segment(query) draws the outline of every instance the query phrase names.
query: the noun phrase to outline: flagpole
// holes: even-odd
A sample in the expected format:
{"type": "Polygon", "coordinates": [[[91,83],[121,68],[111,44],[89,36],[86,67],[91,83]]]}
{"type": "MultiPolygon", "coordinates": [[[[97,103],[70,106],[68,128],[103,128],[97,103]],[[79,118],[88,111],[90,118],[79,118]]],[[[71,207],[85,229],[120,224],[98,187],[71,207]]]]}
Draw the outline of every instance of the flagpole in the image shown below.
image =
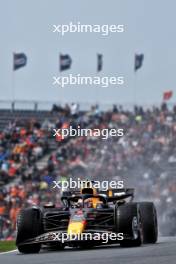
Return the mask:
{"type": "MultiPolygon", "coordinates": [[[[99,104],[98,103],[99,95],[98,91],[99,87],[97,86],[95,89],[96,93],[95,91],[95,105],[99,104]]],[[[99,73],[98,68],[98,62],[99,64],[98,59],[99,55],[97,52],[97,75],[99,73]]]]}
{"type": "Polygon", "coordinates": [[[11,90],[12,88],[12,112],[14,110],[15,102],[15,80],[14,65],[14,54],[15,54],[13,51],[13,61],[12,76],[12,85],[11,90]]]}
{"type": "MultiPolygon", "coordinates": [[[[61,55],[63,54],[59,53],[59,67],[60,77],[62,78],[61,64],[61,55]]],[[[62,90],[63,89],[61,86],[60,91],[60,100],[59,101],[61,102],[58,102],[62,108],[62,103],[63,99],[62,97],[63,93],[62,90]]]]}
{"type": "Polygon", "coordinates": [[[137,74],[138,68],[139,70],[142,66],[144,58],[144,54],[142,53],[143,54],[139,54],[135,53],[135,57],[134,70],[134,89],[133,87],[134,91],[133,90],[134,96],[133,94],[134,98],[134,106],[137,102],[137,74]]]}
{"type": "MultiPolygon", "coordinates": [[[[59,58],[59,64],[60,78],[62,78],[62,71],[63,71],[67,70],[71,68],[72,60],[69,54],[62,55],[64,54],[60,53],[59,58]]],[[[66,88],[64,87],[65,86],[61,87],[60,94],[61,104],[63,103],[64,105],[64,89],[62,93],[62,89],[66,88]]],[[[66,101],[65,102],[66,104],[66,101]]]]}
{"type": "MultiPolygon", "coordinates": [[[[62,89],[63,89],[61,86],[59,91],[60,93],[58,100],[58,106],[59,104],[62,108],[63,99],[62,96],[63,94],[62,89]]],[[[61,78],[62,76],[61,63],[61,59],[62,53],[59,53],[59,72],[61,78]]]]}
{"type": "Polygon", "coordinates": [[[136,63],[137,53],[135,53],[135,57],[134,68],[134,75],[133,90],[133,96],[134,108],[136,104],[136,81],[137,77],[136,79],[137,75],[136,77],[137,73],[137,67],[136,63]]]}
{"type": "Polygon", "coordinates": [[[136,89],[137,85],[137,71],[135,71],[134,74],[134,80],[133,89],[133,93],[134,107],[136,104],[136,91],[137,87],[136,89]]]}
{"type": "MultiPolygon", "coordinates": [[[[97,53],[97,74],[98,74],[100,75],[102,70],[103,64],[103,55],[99,53],[97,53]]],[[[100,101],[99,98],[100,100],[99,96],[100,92],[99,94],[99,89],[103,88],[102,87],[98,87],[97,85],[97,89],[95,89],[96,92],[95,93],[96,105],[99,105],[100,101]]]]}

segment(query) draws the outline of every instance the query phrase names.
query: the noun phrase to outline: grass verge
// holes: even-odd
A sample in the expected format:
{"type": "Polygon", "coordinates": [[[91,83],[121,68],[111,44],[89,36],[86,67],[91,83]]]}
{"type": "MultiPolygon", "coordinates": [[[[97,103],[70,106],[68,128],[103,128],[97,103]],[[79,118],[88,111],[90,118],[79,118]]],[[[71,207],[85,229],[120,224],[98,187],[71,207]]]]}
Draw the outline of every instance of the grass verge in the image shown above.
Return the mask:
{"type": "Polygon", "coordinates": [[[16,249],[15,241],[0,241],[0,252],[5,252],[16,249]]]}

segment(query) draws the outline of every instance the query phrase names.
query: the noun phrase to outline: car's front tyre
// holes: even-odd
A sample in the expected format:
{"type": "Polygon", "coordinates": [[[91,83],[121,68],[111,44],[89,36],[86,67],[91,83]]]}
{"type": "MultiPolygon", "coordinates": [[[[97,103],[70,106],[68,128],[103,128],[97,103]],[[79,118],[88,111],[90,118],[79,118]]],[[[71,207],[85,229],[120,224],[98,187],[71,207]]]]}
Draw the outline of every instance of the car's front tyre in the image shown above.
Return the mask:
{"type": "Polygon", "coordinates": [[[24,244],[23,246],[23,242],[24,242],[28,239],[34,238],[42,233],[42,214],[39,208],[34,208],[36,207],[32,208],[22,209],[17,219],[17,231],[16,244],[19,251],[19,252],[24,253],[37,253],[40,251],[41,245],[36,243],[30,244],[24,244]]]}
{"type": "Polygon", "coordinates": [[[122,233],[126,236],[128,236],[128,238],[123,237],[125,238],[121,241],[120,240],[120,245],[124,247],[137,247],[142,245],[143,241],[143,234],[142,229],[141,216],[140,209],[138,203],[131,202],[129,203],[123,204],[116,207],[115,214],[116,214],[115,219],[116,232],[121,233],[122,233]]]}
{"type": "Polygon", "coordinates": [[[143,231],[144,239],[144,243],[156,243],[158,238],[158,229],[157,218],[157,214],[156,209],[153,203],[154,202],[141,202],[139,203],[140,207],[142,222],[143,231]]]}

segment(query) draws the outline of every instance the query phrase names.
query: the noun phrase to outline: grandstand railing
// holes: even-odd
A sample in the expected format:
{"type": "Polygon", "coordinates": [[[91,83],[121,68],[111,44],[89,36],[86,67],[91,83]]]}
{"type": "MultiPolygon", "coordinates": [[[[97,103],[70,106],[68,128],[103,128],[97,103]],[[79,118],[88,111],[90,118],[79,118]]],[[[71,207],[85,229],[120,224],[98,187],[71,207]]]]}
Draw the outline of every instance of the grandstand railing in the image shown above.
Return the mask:
{"type": "MultiPolygon", "coordinates": [[[[63,107],[64,107],[67,102],[70,106],[72,102],[51,101],[47,101],[27,100],[14,100],[16,101],[8,100],[0,100],[0,109],[15,110],[47,110],[45,111],[51,110],[53,105],[59,105],[63,107]]],[[[88,110],[90,109],[92,105],[96,105],[97,104],[101,110],[107,110],[112,109],[112,106],[115,105],[119,107],[119,106],[123,106],[124,109],[132,110],[133,109],[135,105],[141,105],[139,104],[129,103],[109,102],[92,102],[94,101],[88,102],[89,101],[83,102],[84,101],[80,102],[75,102],[79,104],[80,111],[81,110],[88,110]]],[[[150,109],[154,106],[156,107],[160,107],[162,102],[153,104],[142,104],[143,109],[150,109]]],[[[175,104],[170,102],[166,104],[171,110],[175,104]]]]}

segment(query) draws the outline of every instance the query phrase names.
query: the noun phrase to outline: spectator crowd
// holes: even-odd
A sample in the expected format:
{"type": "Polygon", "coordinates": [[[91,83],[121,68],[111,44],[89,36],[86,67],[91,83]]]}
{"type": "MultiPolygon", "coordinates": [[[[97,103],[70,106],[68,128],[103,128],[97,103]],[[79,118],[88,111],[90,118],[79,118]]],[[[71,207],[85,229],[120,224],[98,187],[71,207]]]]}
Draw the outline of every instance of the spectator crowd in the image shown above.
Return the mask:
{"type": "Polygon", "coordinates": [[[151,109],[145,109],[141,107],[136,107],[132,110],[125,110],[121,107],[114,106],[110,111],[101,111],[97,105],[92,107],[89,111],[80,111],[77,103],[70,106],[62,107],[54,106],[51,113],[51,117],[55,112],[55,119],[44,120],[42,123],[29,121],[28,124],[11,124],[0,133],[0,170],[1,180],[4,182],[0,189],[0,239],[6,238],[11,240],[15,235],[15,225],[16,217],[20,209],[34,204],[41,205],[48,202],[54,202],[59,207],[61,191],[52,189],[52,184],[55,179],[59,180],[71,178],[75,178],[98,180],[124,180],[125,187],[134,187],[136,190],[136,199],[141,200],[151,200],[156,204],[159,217],[160,233],[167,235],[176,235],[176,229],[175,225],[176,217],[176,211],[175,207],[176,199],[176,182],[175,178],[176,164],[176,106],[169,110],[165,103],[160,107],[154,107],[151,109]],[[124,128],[124,137],[109,137],[106,141],[101,138],[92,136],[67,138],[63,140],[52,136],[52,128],[60,128],[67,127],[70,125],[75,128],[79,125],[83,128],[99,129],[124,128]],[[48,154],[48,159],[47,163],[41,170],[37,166],[37,160],[48,154]],[[49,152],[49,146],[51,142],[55,145],[55,149],[49,152]]]}

